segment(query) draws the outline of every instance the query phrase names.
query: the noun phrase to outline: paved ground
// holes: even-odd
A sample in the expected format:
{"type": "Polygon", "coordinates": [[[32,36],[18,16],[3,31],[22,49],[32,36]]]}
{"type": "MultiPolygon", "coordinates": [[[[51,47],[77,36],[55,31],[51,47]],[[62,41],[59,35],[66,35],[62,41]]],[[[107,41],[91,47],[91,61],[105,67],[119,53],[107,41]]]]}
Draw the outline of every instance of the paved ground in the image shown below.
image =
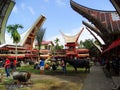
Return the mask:
{"type": "Polygon", "coordinates": [[[82,90],[112,90],[113,84],[112,79],[106,77],[102,69],[102,65],[101,67],[98,63],[97,65],[93,66],[91,69],[90,75],[89,73],[88,75],[84,82],[82,90]]]}

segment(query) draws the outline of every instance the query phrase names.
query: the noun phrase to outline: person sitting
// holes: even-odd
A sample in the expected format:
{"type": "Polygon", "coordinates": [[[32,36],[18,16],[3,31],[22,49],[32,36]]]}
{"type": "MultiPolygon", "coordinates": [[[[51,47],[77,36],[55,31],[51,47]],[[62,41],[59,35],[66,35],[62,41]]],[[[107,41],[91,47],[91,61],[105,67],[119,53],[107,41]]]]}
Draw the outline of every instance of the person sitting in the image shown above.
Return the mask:
{"type": "Polygon", "coordinates": [[[54,72],[57,68],[55,62],[53,62],[52,65],[52,69],[54,72]]]}
{"type": "Polygon", "coordinates": [[[48,70],[50,69],[50,67],[48,63],[45,64],[45,69],[48,70]]]}
{"type": "Polygon", "coordinates": [[[44,59],[41,58],[39,65],[40,66],[40,70],[41,74],[44,74],[44,59]]]}

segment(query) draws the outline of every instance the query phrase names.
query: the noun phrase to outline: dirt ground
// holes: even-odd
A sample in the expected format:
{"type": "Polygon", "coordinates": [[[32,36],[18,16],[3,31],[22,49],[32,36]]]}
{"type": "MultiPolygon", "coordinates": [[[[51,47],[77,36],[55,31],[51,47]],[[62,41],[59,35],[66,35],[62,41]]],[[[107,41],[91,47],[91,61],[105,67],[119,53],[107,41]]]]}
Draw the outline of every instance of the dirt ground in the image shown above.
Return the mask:
{"type": "Polygon", "coordinates": [[[32,73],[31,78],[29,82],[33,83],[32,84],[18,85],[7,85],[5,90],[81,90],[81,89],[83,85],[84,77],[86,76],[81,77],[81,75],[79,76],[69,76],[62,74],[64,75],[43,75],[33,74],[32,73]]]}
{"type": "MultiPolygon", "coordinates": [[[[63,75],[65,74],[61,75],[37,75],[33,74],[31,77],[31,80],[33,83],[32,87],[29,88],[29,90],[39,90],[37,89],[42,90],[44,89],[45,90],[81,90],[82,86],[83,86],[83,82],[86,76],[81,75],[73,76],[63,75]]],[[[27,90],[26,88],[25,90],[27,90]]]]}
{"type": "MultiPolygon", "coordinates": [[[[68,71],[65,75],[61,70],[53,71],[46,72],[43,74],[38,74],[40,73],[33,74],[32,72],[31,77],[31,78],[29,82],[33,84],[21,85],[23,84],[16,85],[12,84],[15,82],[12,79],[12,75],[11,78],[4,78],[3,81],[7,80],[11,81],[11,84],[5,84],[5,89],[2,89],[3,90],[81,90],[81,89],[83,85],[84,80],[88,74],[89,73],[85,73],[84,70],[78,70],[78,72],[75,72],[74,69],[72,70],[73,69],[69,70],[68,71]]],[[[4,85],[1,85],[2,88],[3,88],[4,85]]]]}

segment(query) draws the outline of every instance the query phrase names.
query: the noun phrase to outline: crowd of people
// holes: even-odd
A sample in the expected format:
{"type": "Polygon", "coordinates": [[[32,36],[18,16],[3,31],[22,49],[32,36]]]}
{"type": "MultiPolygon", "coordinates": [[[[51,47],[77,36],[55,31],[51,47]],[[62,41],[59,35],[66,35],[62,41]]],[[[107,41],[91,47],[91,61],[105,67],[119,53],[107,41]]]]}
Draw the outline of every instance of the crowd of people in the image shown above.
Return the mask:
{"type": "MultiPolygon", "coordinates": [[[[65,58],[59,58],[58,60],[54,59],[50,60],[45,60],[44,58],[40,58],[38,61],[37,59],[35,63],[34,61],[34,69],[40,70],[40,74],[44,74],[44,71],[47,70],[53,70],[54,71],[58,69],[58,68],[62,70],[60,71],[63,71],[64,75],[67,71],[66,68],[66,62],[67,64],[66,60],[63,59],[65,58]]],[[[17,64],[18,60],[16,62],[16,59],[12,59],[6,58],[4,64],[5,72],[7,77],[10,77],[10,73],[11,74],[16,71],[17,64]]]]}
{"type": "Polygon", "coordinates": [[[40,58],[39,62],[38,59],[34,65],[34,69],[40,69],[40,73],[43,74],[44,74],[44,70],[51,70],[55,71],[56,70],[58,66],[60,66],[62,71],[65,73],[66,73],[66,64],[64,60],[62,59],[58,61],[48,61],[42,58],[40,58]]]}

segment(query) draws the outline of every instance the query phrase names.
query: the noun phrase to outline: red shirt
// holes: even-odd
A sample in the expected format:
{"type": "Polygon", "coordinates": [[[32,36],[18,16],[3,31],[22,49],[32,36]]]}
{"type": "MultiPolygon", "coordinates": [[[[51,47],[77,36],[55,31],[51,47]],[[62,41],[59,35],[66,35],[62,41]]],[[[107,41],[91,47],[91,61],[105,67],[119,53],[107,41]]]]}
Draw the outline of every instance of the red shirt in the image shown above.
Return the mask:
{"type": "Polygon", "coordinates": [[[16,66],[17,61],[15,59],[13,62],[14,67],[15,66],[16,66]]]}
{"type": "Polygon", "coordinates": [[[5,68],[8,68],[10,65],[10,60],[8,59],[6,59],[5,64],[5,68]]]}

